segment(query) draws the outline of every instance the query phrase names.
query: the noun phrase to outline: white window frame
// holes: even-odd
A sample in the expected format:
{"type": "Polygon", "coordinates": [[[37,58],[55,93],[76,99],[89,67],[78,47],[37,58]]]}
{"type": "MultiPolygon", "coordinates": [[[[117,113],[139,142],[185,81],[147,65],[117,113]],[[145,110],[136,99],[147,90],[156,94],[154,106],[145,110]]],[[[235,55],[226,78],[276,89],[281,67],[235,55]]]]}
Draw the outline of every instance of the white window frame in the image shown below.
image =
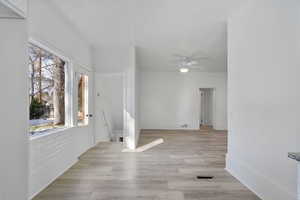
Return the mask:
{"type": "MultiPolygon", "coordinates": [[[[37,134],[31,135],[30,136],[31,139],[39,138],[50,134],[59,132],[74,127],[74,102],[73,98],[74,92],[73,88],[74,86],[73,82],[74,78],[74,73],[73,64],[71,60],[62,53],[51,45],[29,37],[28,44],[32,44],[60,58],[64,61],[66,62],[65,69],[65,126],[61,128],[57,129],[51,129],[43,131],[41,131],[39,135],[37,131],[37,134]]],[[[29,125],[29,121],[28,119],[28,123],[29,125]]]]}

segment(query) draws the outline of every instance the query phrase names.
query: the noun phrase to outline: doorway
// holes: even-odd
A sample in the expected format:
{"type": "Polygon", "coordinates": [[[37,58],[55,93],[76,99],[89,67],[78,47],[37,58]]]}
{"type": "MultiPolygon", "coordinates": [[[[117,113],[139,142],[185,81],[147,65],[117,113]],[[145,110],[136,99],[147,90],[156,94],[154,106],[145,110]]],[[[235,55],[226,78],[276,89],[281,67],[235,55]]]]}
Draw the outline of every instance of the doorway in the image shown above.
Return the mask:
{"type": "Polygon", "coordinates": [[[214,88],[200,88],[200,115],[199,126],[200,130],[213,130],[214,126],[214,88]]]}

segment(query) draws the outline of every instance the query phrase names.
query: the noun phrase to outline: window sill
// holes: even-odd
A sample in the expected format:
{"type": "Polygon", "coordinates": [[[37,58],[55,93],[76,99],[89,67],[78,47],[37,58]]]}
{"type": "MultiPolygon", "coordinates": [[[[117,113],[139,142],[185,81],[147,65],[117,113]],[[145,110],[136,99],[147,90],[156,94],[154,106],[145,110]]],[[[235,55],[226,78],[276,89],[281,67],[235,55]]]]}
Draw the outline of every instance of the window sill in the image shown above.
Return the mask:
{"type": "Polygon", "coordinates": [[[65,127],[63,128],[58,128],[46,130],[45,131],[35,132],[35,134],[34,135],[30,135],[29,139],[32,140],[40,139],[41,138],[57,133],[65,131],[70,129],[74,127],[65,127]]]}

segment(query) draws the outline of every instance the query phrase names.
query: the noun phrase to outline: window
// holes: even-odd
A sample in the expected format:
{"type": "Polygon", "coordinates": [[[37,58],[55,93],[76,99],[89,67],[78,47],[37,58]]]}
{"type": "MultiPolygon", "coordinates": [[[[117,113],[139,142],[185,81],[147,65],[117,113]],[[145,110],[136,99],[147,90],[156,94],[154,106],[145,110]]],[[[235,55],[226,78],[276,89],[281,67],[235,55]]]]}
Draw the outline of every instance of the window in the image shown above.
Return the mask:
{"type": "Polygon", "coordinates": [[[83,126],[88,125],[88,76],[83,74],[80,74],[78,78],[78,105],[77,122],[78,126],[83,126]]]}
{"type": "Polygon", "coordinates": [[[65,80],[66,66],[66,62],[59,57],[33,44],[29,44],[29,75],[30,85],[29,89],[30,115],[30,133],[33,135],[38,132],[42,132],[50,129],[59,128],[65,127],[66,123],[65,110],[65,97],[66,85],[65,80]]]}

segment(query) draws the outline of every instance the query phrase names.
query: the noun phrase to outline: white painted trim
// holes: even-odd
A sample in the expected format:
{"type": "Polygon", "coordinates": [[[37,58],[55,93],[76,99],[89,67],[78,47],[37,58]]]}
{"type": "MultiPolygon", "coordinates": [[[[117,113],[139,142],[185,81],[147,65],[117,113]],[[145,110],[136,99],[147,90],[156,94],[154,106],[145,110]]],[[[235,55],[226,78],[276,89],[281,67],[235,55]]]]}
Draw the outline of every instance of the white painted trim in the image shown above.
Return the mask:
{"type": "Polygon", "coordinates": [[[140,130],[149,131],[161,131],[159,130],[168,131],[199,131],[199,128],[153,128],[155,129],[148,128],[144,128],[140,130]]]}
{"type": "Polygon", "coordinates": [[[291,193],[281,186],[279,184],[275,183],[271,180],[242,161],[238,158],[228,154],[226,156],[226,166],[225,170],[226,170],[233,176],[259,197],[264,200],[297,200],[297,196],[291,193]]]}
{"type": "Polygon", "coordinates": [[[31,36],[28,40],[28,42],[33,44],[53,54],[59,57],[63,60],[69,63],[73,63],[72,62],[70,58],[66,56],[66,54],[58,49],[54,46],[45,41],[40,40],[32,37],[31,36]]]}
{"type": "Polygon", "coordinates": [[[38,47],[43,49],[60,58],[64,61],[66,62],[65,69],[65,90],[67,91],[65,94],[65,124],[67,128],[71,128],[74,127],[74,99],[73,100],[74,92],[74,77],[74,64],[71,59],[67,57],[62,53],[54,47],[50,45],[49,46],[43,42],[37,40],[32,38],[29,38],[28,42],[38,47]]]}
{"type": "Polygon", "coordinates": [[[28,200],[31,200],[44,190],[46,188],[53,182],[61,176],[75,164],[79,161],[79,159],[75,159],[77,160],[74,160],[71,164],[67,166],[65,170],[61,170],[63,171],[49,181],[46,185],[45,183],[45,186],[41,187],[39,191],[38,191],[28,198],[28,200]]]}
{"type": "Polygon", "coordinates": [[[125,72],[122,73],[123,77],[123,145],[125,148],[128,144],[127,145],[128,139],[128,132],[127,115],[126,109],[127,107],[127,91],[126,87],[127,83],[127,77],[125,72]]]}
{"type": "Polygon", "coordinates": [[[33,135],[29,137],[29,139],[30,141],[35,140],[42,139],[40,138],[46,137],[50,135],[55,134],[66,131],[73,128],[74,127],[65,127],[61,128],[58,128],[50,129],[43,131],[44,132],[37,135],[33,135]]]}
{"type": "Polygon", "coordinates": [[[228,131],[228,129],[222,126],[217,126],[212,128],[215,130],[218,131],[228,131]]]}
{"type": "MultiPolygon", "coordinates": [[[[141,130],[139,129],[135,131],[137,132],[136,133],[135,138],[136,136],[135,145],[135,150],[138,146],[138,145],[140,138],[141,130]]],[[[136,123],[136,122],[135,121],[135,123],[136,123]]]]}
{"type": "Polygon", "coordinates": [[[107,143],[105,142],[110,143],[111,142],[109,138],[105,139],[103,139],[97,140],[97,141],[95,145],[96,146],[100,143],[107,143]]]}
{"type": "Polygon", "coordinates": [[[14,4],[7,0],[0,0],[0,4],[1,3],[11,10],[19,16],[20,17],[16,19],[25,19],[27,17],[25,12],[23,11],[14,4]]]}

